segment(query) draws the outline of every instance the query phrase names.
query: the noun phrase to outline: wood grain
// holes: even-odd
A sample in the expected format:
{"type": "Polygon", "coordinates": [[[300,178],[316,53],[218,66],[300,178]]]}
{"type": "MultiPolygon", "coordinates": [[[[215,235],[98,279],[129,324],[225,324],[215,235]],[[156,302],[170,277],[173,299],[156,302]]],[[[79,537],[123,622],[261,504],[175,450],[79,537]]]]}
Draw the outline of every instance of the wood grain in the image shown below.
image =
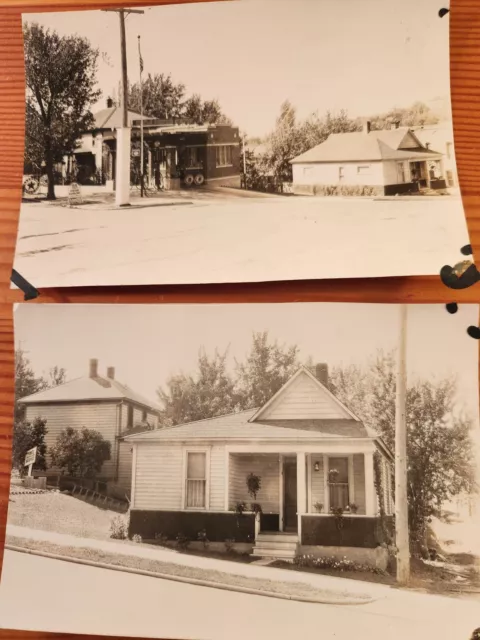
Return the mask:
{"type": "MultiPolygon", "coordinates": [[[[128,4],[111,0],[101,2],[85,0],[78,4],[56,0],[0,0],[0,296],[0,544],[3,548],[8,499],[14,390],[13,330],[12,303],[23,301],[22,292],[9,290],[9,281],[13,260],[21,195],[23,159],[24,111],[24,78],[21,12],[74,10],[124,6],[128,4]]],[[[180,303],[331,301],[391,303],[406,302],[417,303],[480,302],[480,284],[463,291],[456,292],[446,289],[437,277],[398,277],[381,279],[264,283],[237,285],[77,288],[41,291],[40,298],[32,303],[180,303]]],[[[450,21],[451,75],[454,128],[458,170],[471,242],[476,256],[480,253],[480,18],[479,0],[451,0],[450,14],[442,19],[450,21]]],[[[37,640],[51,638],[54,634],[18,632],[3,630],[0,634],[1,639],[31,638],[37,640]]],[[[172,4],[168,1],[130,0],[128,6],[172,4]]],[[[57,634],[63,637],[80,638],[74,635],[57,634]]]]}

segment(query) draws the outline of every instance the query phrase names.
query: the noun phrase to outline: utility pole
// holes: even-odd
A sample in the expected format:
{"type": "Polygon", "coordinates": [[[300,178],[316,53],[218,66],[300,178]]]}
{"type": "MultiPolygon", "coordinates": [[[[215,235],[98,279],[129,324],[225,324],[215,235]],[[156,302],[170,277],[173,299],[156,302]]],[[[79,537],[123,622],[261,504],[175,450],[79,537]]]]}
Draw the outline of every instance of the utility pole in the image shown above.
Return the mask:
{"type": "Polygon", "coordinates": [[[242,142],[244,143],[242,144],[243,150],[243,161],[244,181],[244,186],[245,190],[247,188],[246,184],[247,180],[246,169],[246,146],[245,148],[246,142],[246,136],[244,132],[242,142]]]}
{"type": "Polygon", "coordinates": [[[140,113],[141,117],[140,124],[140,169],[141,191],[141,198],[145,197],[144,196],[144,140],[143,117],[143,84],[142,80],[143,66],[143,59],[141,54],[140,39],[140,35],[138,35],[139,66],[140,74],[140,113]]]}
{"type": "Polygon", "coordinates": [[[397,581],[401,584],[408,584],[410,577],[410,557],[408,519],[407,476],[408,467],[407,460],[406,397],[406,353],[407,331],[407,305],[403,304],[400,306],[399,321],[399,348],[396,377],[395,437],[395,527],[397,554],[397,581]]]}
{"type": "Polygon", "coordinates": [[[126,34],[125,21],[127,16],[132,13],[137,14],[144,14],[144,10],[128,9],[120,8],[122,9],[105,9],[105,11],[118,13],[120,22],[121,69],[122,77],[122,90],[121,94],[122,110],[122,127],[117,129],[116,148],[116,170],[115,201],[118,206],[128,206],[130,198],[130,158],[131,134],[128,119],[128,77],[126,43],[126,34]]]}

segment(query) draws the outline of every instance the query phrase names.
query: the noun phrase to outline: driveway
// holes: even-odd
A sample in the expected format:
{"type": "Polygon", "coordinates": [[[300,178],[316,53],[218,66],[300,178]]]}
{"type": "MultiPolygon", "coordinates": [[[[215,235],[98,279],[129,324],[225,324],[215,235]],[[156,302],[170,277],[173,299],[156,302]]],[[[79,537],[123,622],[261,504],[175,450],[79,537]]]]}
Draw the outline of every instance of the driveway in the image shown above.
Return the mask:
{"type": "Polygon", "coordinates": [[[100,207],[75,209],[41,203],[22,204],[15,268],[36,287],[98,285],[177,284],[410,275],[437,275],[444,264],[452,264],[463,259],[459,249],[469,241],[460,198],[452,196],[425,198],[401,198],[388,200],[293,197],[211,197],[206,191],[204,199],[178,198],[144,208],[114,210],[100,207]]]}
{"type": "Polygon", "coordinates": [[[318,637],[326,639],[367,638],[371,640],[468,640],[473,629],[479,625],[478,604],[419,594],[392,592],[392,598],[360,606],[307,604],[223,591],[90,567],[18,553],[6,551],[0,588],[0,618],[2,628],[106,635],[208,639],[213,640],[243,640],[247,637],[284,639],[318,637]]]}

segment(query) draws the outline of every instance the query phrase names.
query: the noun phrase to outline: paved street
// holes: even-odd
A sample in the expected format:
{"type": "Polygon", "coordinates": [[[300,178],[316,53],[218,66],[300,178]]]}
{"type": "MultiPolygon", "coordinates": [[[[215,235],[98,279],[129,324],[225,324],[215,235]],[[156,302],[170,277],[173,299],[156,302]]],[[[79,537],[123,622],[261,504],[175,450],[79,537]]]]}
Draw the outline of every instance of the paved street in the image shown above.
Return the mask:
{"type": "Polygon", "coordinates": [[[302,637],[318,637],[335,639],[366,638],[370,640],[468,640],[473,629],[480,625],[478,603],[408,592],[389,590],[389,596],[367,605],[348,606],[306,604],[195,586],[114,571],[100,569],[18,553],[6,550],[0,592],[0,619],[2,628],[83,633],[220,640],[266,637],[281,640],[302,637]]]}
{"type": "Polygon", "coordinates": [[[291,197],[220,197],[208,193],[193,200],[180,196],[175,204],[131,209],[82,208],[75,209],[38,203],[22,204],[15,268],[36,287],[92,285],[227,282],[432,274],[438,274],[441,266],[461,261],[460,247],[469,242],[460,198],[455,196],[393,199],[385,200],[291,197]]]}

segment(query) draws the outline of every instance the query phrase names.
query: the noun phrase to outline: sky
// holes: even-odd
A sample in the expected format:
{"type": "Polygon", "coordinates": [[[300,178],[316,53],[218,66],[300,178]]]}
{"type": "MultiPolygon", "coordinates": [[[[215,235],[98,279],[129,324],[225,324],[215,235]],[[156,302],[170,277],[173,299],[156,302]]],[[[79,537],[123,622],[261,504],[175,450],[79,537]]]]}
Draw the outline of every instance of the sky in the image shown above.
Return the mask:
{"type": "MultiPolygon", "coordinates": [[[[400,308],[396,305],[313,303],[285,304],[171,305],[18,305],[15,315],[15,341],[25,352],[37,376],[44,375],[55,365],[66,368],[68,380],[88,375],[89,358],[98,358],[100,375],[106,375],[107,366],[114,366],[116,379],[155,402],[157,388],[164,385],[170,375],[181,372],[190,373],[196,369],[197,357],[201,346],[211,355],[217,349],[223,353],[228,347],[230,367],[234,365],[234,358],[243,360],[251,345],[252,332],[268,330],[270,337],[282,344],[299,346],[301,362],[311,356],[314,362],[326,362],[330,367],[353,364],[363,366],[381,349],[387,351],[397,346],[400,308]]],[[[410,382],[417,378],[432,380],[454,375],[458,382],[457,405],[476,420],[478,415],[478,342],[467,335],[466,330],[469,325],[478,324],[479,308],[475,305],[460,305],[457,315],[449,315],[443,305],[412,305],[408,307],[407,375],[410,382]]]]}
{"type": "MultiPolygon", "coordinates": [[[[397,106],[407,106],[418,100],[430,102],[440,97],[450,104],[448,39],[449,18],[438,18],[439,0],[234,0],[230,2],[175,5],[145,8],[143,15],[131,14],[127,19],[127,52],[130,82],[136,82],[139,76],[138,38],[140,34],[145,73],[170,73],[174,80],[186,84],[188,94],[199,93],[206,99],[218,99],[226,115],[249,136],[264,135],[270,131],[283,101],[288,99],[297,107],[300,118],[316,112],[347,110],[352,117],[372,115],[397,106]]],[[[76,33],[87,37],[102,52],[98,72],[99,84],[104,93],[100,107],[118,85],[120,72],[119,20],[115,13],[98,11],[28,14],[24,20],[38,22],[65,35],[76,33]]]]}

